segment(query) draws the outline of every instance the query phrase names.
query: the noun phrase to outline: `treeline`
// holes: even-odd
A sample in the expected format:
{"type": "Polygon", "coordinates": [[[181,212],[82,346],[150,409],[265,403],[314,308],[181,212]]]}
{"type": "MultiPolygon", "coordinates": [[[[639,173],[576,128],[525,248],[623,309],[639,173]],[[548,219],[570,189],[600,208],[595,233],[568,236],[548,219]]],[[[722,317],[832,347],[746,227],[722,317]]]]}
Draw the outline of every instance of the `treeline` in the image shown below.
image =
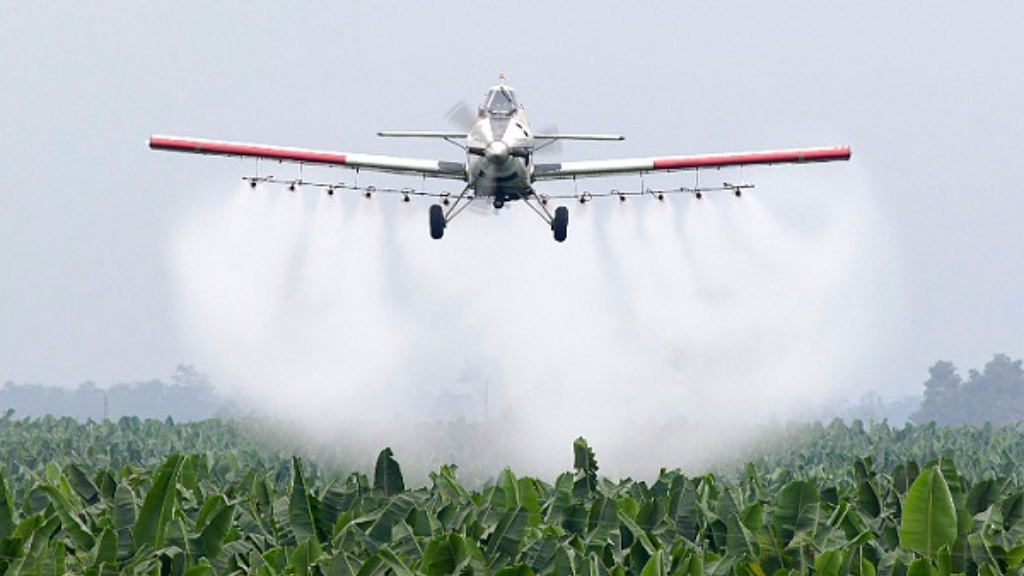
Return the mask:
{"type": "MultiPolygon", "coordinates": [[[[15,417],[68,416],[81,420],[115,420],[124,416],[161,419],[170,418],[176,421],[195,421],[213,417],[231,409],[224,399],[218,396],[207,377],[190,366],[179,365],[167,382],[159,380],[119,384],[104,389],[89,381],[73,389],[34,384],[16,384],[8,381],[0,390],[0,413],[13,409],[15,417]]],[[[837,416],[845,420],[884,421],[898,425],[910,421],[920,425],[929,422],[952,426],[990,423],[1001,425],[1024,421],[1024,360],[1015,360],[1004,354],[996,354],[981,371],[970,369],[965,379],[950,361],[938,361],[932,366],[921,397],[910,397],[887,403],[876,393],[868,392],[856,406],[827,411],[819,416],[826,421],[837,416]]]]}
{"type": "Polygon", "coordinates": [[[16,418],[41,417],[46,415],[67,416],[83,421],[116,420],[125,416],[135,416],[162,420],[168,418],[177,421],[193,421],[212,418],[225,408],[207,377],[190,366],[180,364],[167,382],[159,380],[117,384],[108,388],[102,388],[89,381],[73,389],[35,384],[18,384],[8,381],[0,390],[0,412],[13,411],[16,418]]]}
{"type": "Polygon", "coordinates": [[[910,418],[915,423],[935,422],[946,425],[981,424],[988,422],[999,425],[1024,421],[1024,371],[1021,360],[1013,360],[1005,354],[997,354],[987,363],[982,371],[970,370],[965,381],[951,361],[940,361],[931,367],[919,409],[910,418]]]}

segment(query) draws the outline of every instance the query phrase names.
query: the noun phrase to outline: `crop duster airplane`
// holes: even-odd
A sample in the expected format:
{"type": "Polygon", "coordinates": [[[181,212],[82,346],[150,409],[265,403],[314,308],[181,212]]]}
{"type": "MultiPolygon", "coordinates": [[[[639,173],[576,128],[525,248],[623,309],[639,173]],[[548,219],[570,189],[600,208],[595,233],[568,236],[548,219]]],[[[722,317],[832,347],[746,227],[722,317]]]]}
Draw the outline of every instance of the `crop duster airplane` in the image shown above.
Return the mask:
{"type": "MultiPolygon", "coordinates": [[[[401,189],[406,200],[413,194],[439,198],[443,203],[431,205],[429,211],[430,234],[433,239],[441,239],[449,222],[472,201],[489,200],[495,209],[501,209],[510,201],[524,201],[549,224],[557,242],[566,240],[569,214],[566,206],[558,206],[552,213],[547,207],[549,196],[538,193],[537,186],[545,181],[585,177],[723,168],[750,165],[839,161],[849,160],[851,153],[849,146],[824,147],[733,153],[547,163],[533,161],[536,152],[561,140],[594,141],[622,141],[622,136],[591,134],[566,134],[534,132],[513,88],[505,84],[503,75],[498,83],[489,90],[466,132],[423,131],[379,131],[378,136],[439,138],[457,145],[466,152],[466,163],[305,149],[214,140],[153,135],[148,142],[151,149],[212,155],[251,157],[273,161],[345,167],[360,170],[416,175],[464,182],[464,189],[457,195],[401,189]]],[[[293,191],[296,185],[310,184],[325,187],[330,195],[337,189],[358,189],[370,196],[375,189],[294,181],[281,181],[268,177],[248,179],[254,188],[259,181],[286,182],[293,191]]],[[[713,188],[682,188],[671,191],[692,193],[699,199],[706,190],[731,190],[738,196],[752,184],[726,184],[713,188]]],[[[595,196],[617,196],[624,201],[627,195],[655,194],[661,200],[664,192],[613,192],[605,194],[573,196],[584,203],[595,196]]]]}

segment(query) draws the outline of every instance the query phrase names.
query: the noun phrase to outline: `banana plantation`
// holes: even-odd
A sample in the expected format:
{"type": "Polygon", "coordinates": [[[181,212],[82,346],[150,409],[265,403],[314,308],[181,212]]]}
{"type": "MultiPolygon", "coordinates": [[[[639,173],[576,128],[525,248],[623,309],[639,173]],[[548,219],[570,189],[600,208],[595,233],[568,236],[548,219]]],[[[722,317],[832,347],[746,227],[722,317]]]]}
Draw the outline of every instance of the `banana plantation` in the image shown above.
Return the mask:
{"type": "Polygon", "coordinates": [[[50,576],[136,574],[187,576],[243,574],[276,575],[409,576],[478,575],[687,576],[714,575],[768,576],[788,574],[934,576],[953,574],[992,576],[1024,573],[1024,495],[1018,463],[1024,455],[1024,435],[1015,428],[941,428],[930,426],[811,424],[787,428],[728,468],[697,475],[662,469],[652,481],[603,478],[593,450],[582,438],[566,448],[566,472],[552,479],[519,477],[511,470],[496,471],[489,481],[472,489],[460,479],[456,465],[441,466],[417,487],[408,487],[395,454],[385,447],[366,471],[352,471],[252,439],[244,422],[215,420],[183,425],[127,418],[117,422],[79,423],[71,419],[16,420],[0,418],[0,573],[50,576]]]}

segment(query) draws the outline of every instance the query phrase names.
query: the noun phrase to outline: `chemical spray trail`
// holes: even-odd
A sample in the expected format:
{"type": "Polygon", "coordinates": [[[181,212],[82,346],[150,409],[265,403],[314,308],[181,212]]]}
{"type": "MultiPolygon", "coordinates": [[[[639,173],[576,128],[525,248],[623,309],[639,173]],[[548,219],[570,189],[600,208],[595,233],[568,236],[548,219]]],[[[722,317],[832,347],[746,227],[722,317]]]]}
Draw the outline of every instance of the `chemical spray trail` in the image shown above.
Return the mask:
{"type": "Polygon", "coordinates": [[[518,472],[548,474],[568,467],[571,441],[582,434],[596,449],[605,473],[649,474],[664,466],[700,468],[745,439],[744,424],[787,418],[852,390],[851,370],[884,341],[877,324],[895,287],[875,264],[888,250],[882,223],[860,183],[826,189],[802,172],[799,179],[775,181],[771,195],[792,194],[816,215],[813,225],[795,225],[758,190],[739,200],[722,196],[695,202],[688,197],[573,207],[569,241],[556,245],[545,225],[523,206],[469,211],[452,223],[442,242],[427,238],[425,204],[289,193],[278,189],[215,192],[184,221],[173,237],[172,256],[183,328],[200,362],[236,401],[299,427],[311,439],[371,455],[387,444],[428,469],[455,458],[482,458],[481,462],[456,461],[461,467],[480,465],[492,473],[509,464],[518,472]],[[436,433],[457,421],[475,433],[436,433]]]}

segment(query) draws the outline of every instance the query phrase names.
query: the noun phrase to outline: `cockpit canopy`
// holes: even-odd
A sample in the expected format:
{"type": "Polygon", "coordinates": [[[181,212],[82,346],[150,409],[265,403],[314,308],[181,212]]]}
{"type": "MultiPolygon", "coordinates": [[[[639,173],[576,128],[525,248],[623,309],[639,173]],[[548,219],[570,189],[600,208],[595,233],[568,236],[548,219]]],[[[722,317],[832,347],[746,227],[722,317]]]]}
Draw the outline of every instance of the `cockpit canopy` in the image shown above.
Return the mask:
{"type": "Polygon", "coordinates": [[[501,85],[493,88],[487,93],[484,101],[483,108],[489,116],[509,116],[515,112],[519,107],[515,97],[515,91],[507,86],[501,85]]]}

